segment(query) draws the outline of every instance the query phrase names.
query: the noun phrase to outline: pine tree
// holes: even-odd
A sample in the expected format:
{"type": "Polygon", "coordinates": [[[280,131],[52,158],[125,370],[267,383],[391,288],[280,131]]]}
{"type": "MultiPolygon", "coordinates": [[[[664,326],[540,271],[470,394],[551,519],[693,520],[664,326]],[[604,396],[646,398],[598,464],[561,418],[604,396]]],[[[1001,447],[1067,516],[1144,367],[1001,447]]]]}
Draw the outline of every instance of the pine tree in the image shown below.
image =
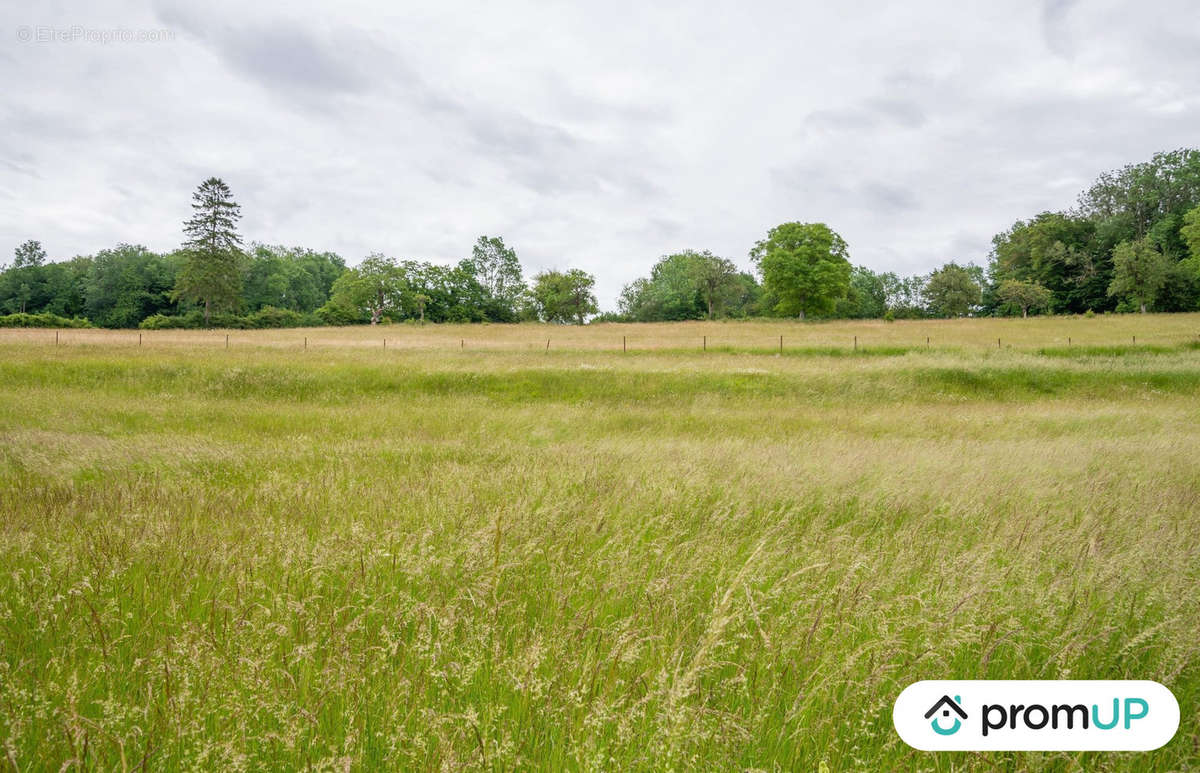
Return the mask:
{"type": "Polygon", "coordinates": [[[241,238],[236,229],[236,222],[241,218],[240,207],[233,199],[229,188],[221,179],[213,177],[203,182],[193,195],[193,216],[184,223],[185,241],[183,247],[185,259],[176,281],[174,297],[204,303],[204,325],[209,326],[211,308],[232,308],[237,305],[241,292],[241,238]]]}

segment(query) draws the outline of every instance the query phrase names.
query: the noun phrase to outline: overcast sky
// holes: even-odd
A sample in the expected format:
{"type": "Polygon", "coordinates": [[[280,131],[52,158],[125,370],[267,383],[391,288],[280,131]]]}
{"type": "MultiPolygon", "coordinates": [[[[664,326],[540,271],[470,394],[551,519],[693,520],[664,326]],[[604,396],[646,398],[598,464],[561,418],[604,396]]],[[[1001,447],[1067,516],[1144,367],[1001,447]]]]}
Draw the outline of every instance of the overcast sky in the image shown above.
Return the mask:
{"type": "Polygon", "coordinates": [[[178,246],[192,191],[204,177],[222,176],[242,205],[245,239],[334,250],[354,264],[371,252],[450,263],[466,256],[478,234],[503,235],[531,274],[545,268],[581,267],[596,274],[601,305],[611,309],[622,285],[647,271],[659,255],[687,248],[709,249],[748,268],[747,251],[772,225],[791,220],[826,222],[848,241],[852,261],[878,271],[925,272],[949,260],[985,262],[992,234],[1042,210],[1067,208],[1097,174],[1172,148],[1200,145],[1200,18],[1194,0],[1053,0],[861,2],[377,2],[0,2],[0,253],[6,263],[19,241],[38,238],[56,260],[126,242],[164,251],[178,246]],[[104,40],[113,28],[154,40],[104,40]]]}

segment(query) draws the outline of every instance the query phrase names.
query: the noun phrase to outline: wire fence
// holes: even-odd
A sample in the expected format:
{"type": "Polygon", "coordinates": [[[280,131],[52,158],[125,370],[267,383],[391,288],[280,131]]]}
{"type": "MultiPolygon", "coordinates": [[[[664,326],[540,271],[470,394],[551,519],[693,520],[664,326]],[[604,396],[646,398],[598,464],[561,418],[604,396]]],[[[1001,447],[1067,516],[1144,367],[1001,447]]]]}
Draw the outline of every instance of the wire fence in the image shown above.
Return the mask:
{"type": "Polygon", "coordinates": [[[1027,335],[966,335],[960,330],[939,338],[932,334],[875,336],[859,333],[840,335],[754,335],[736,330],[731,336],[704,332],[696,335],[665,334],[654,330],[638,335],[570,328],[530,330],[517,326],[488,326],[472,330],[474,336],[463,335],[461,327],[456,331],[400,330],[391,336],[383,329],[338,328],[236,331],[144,331],[81,329],[0,328],[0,343],[55,347],[91,346],[148,349],[287,349],[304,351],[378,348],[386,352],[423,351],[494,352],[617,352],[627,354],[643,352],[669,352],[773,354],[902,354],[925,351],[974,350],[1079,350],[1082,354],[1095,349],[1145,350],[1200,348],[1200,333],[1166,330],[1124,334],[1100,330],[1064,335],[1049,331],[1027,335]]]}

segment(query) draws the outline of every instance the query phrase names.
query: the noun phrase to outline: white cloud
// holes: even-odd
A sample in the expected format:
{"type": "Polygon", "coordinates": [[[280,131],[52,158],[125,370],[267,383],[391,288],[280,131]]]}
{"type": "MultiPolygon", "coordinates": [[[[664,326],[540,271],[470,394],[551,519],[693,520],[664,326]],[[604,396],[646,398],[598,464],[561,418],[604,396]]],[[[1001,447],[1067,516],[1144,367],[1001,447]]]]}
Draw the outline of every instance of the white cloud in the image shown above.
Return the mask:
{"type": "Polygon", "coordinates": [[[622,284],[646,272],[658,255],[685,247],[710,249],[748,266],[746,251],[769,227],[786,220],[824,220],[848,240],[853,260],[879,270],[926,271],[949,259],[984,261],[992,234],[1040,210],[1065,208],[1099,172],[1193,142],[1200,106],[1192,93],[1200,67],[1198,34],[1178,21],[1195,15],[1187,0],[1133,4],[1109,1],[764,3],[384,3],[98,2],[78,11],[38,3],[10,13],[0,48],[0,78],[9,86],[0,114],[0,252],[39,237],[56,258],[91,252],[127,240],[165,251],[177,245],[193,187],[210,174],[227,179],[243,206],[246,238],[337,250],[353,263],[370,252],[447,261],[463,258],[479,233],[504,235],[529,270],[576,265],[597,274],[603,303],[611,306],[622,284]],[[21,42],[12,31],[21,27],[169,29],[175,38],[157,43],[21,42]]]}

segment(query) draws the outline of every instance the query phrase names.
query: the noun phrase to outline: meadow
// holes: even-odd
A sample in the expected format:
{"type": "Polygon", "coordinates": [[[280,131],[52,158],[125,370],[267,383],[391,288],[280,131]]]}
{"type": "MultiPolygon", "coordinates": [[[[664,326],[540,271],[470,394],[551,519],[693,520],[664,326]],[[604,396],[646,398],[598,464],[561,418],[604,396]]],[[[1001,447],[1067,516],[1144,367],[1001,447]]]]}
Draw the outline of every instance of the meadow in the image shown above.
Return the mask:
{"type": "Polygon", "coordinates": [[[1200,762],[1200,314],[902,322],[748,322],[586,326],[396,326],[257,331],[0,330],[0,759],[14,770],[475,770],[1189,770],[1200,762]],[[906,684],[928,679],[1156,679],[1175,691],[1183,715],[1172,743],[1152,753],[919,753],[893,732],[891,705],[906,684]]]}

